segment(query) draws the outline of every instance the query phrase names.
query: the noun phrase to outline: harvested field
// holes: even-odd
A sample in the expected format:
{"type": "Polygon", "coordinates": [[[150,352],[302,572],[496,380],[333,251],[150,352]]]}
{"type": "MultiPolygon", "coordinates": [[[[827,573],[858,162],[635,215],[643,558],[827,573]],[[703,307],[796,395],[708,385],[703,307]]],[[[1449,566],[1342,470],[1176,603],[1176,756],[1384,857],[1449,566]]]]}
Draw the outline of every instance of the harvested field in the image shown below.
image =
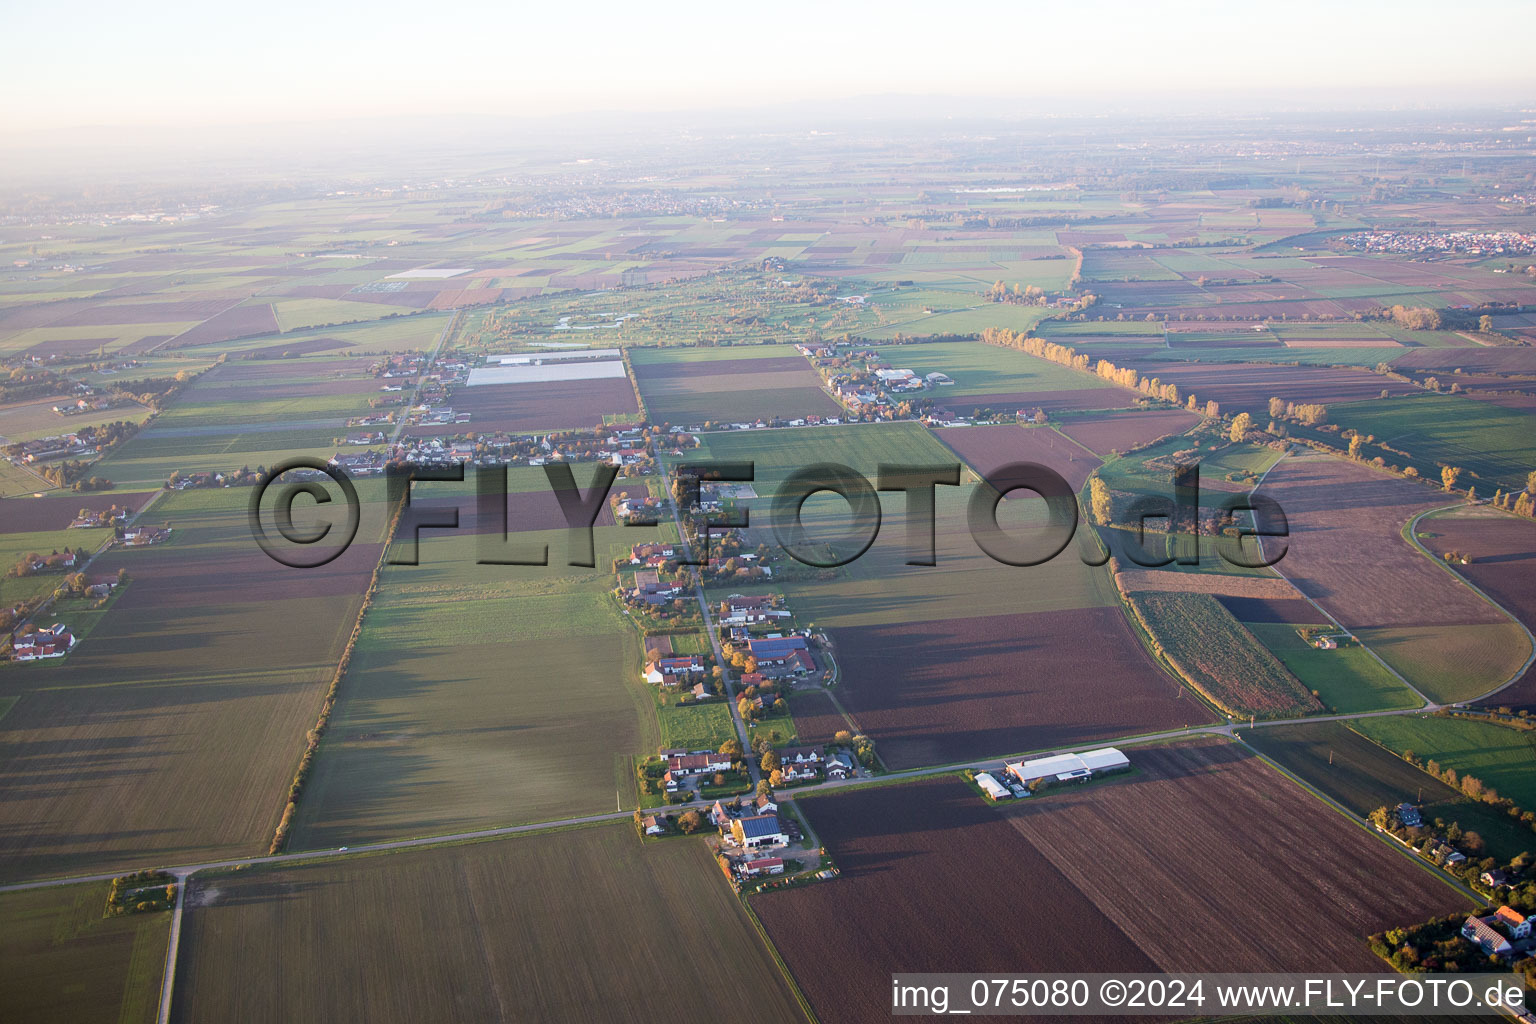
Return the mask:
{"type": "Polygon", "coordinates": [[[167,348],[184,348],[204,344],[218,343],[238,338],[278,332],[280,328],[271,305],[267,304],[237,306],[220,313],[167,342],[167,348]]]}
{"type": "Polygon", "coordinates": [[[409,1024],[432,1019],[572,1021],[671,1020],[703,1024],[720,1020],[720,971],[729,969],[733,1020],[772,1024],[803,1019],[799,1006],[763,942],[699,839],[640,844],[628,822],[605,826],[291,868],[199,877],[188,899],[173,1021],[322,1020],[409,1024]],[[325,949],[326,956],[293,959],[294,949],[325,949]]]}
{"type": "Polygon", "coordinates": [[[358,543],[322,569],[292,570],[265,557],[250,540],[244,489],[229,491],[190,491],[167,495],[152,509],[151,522],[171,521],[175,532],[167,544],[146,550],[112,550],[91,567],[94,574],[126,569],[131,579],[78,649],[54,666],[0,665],[0,697],[20,697],[0,723],[0,879],[84,873],[113,867],[251,855],[265,850],[282,809],[281,802],[359,609],[384,527],[381,503],[364,502],[358,543]]]}
{"type": "Polygon", "coordinates": [[[1278,601],[1299,599],[1294,587],[1286,580],[1274,577],[1224,575],[1216,573],[1177,573],[1167,569],[1148,568],[1123,570],[1116,575],[1121,589],[1128,592],[1166,592],[1207,594],[1218,597],[1278,601]]]}
{"type": "Polygon", "coordinates": [[[652,422],[679,425],[696,425],[708,422],[754,422],[758,420],[802,418],[808,416],[835,417],[842,415],[842,407],[819,387],[805,386],[757,388],[731,378],[734,382],[732,390],[708,391],[690,391],[685,393],[659,394],[642,384],[648,417],[652,422]]]}
{"type": "Polygon", "coordinates": [[[1483,836],[1491,853],[1504,861],[1533,846],[1532,831],[1494,806],[1474,801],[1349,728],[1344,722],[1326,721],[1252,729],[1244,732],[1243,739],[1260,752],[1362,818],[1376,808],[1405,802],[1420,803],[1426,821],[1442,818],[1483,836]]]}
{"type": "Polygon", "coordinates": [[[109,303],[99,304],[67,314],[51,322],[49,326],[62,327],[118,325],[146,323],[152,324],[210,320],[227,310],[235,300],[228,298],[167,302],[109,303]]]}
{"type": "Polygon", "coordinates": [[[1210,721],[1210,713],[1154,662],[1133,635],[1118,606],[1065,610],[836,629],[836,654],[845,674],[838,697],[865,732],[876,739],[882,757],[893,770],[1052,747],[1079,746],[1099,739],[1210,721]]]}
{"type": "MultiPolygon", "coordinates": [[[[1531,585],[1536,565],[1536,523],[1483,509],[1469,508],[1420,520],[1420,542],[1439,557],[1452,550],[1471,557],[1471,564],[1453,564],[1452,568],[1482,590],[1536,633],[1536,589],[1531,585]]],[[[1511,687],[1488,699],[1489,704],[1536,709],[1536,665],[1511,687]]]]}
{"type": "Polygon", "coordinates": [[[1129,752],[1137,777],[1028,801],[1006,812],[1011,823],[1108,917],[1117,921],[1162,970],[1228,971],[1388,971],[1364,942],[1370,933],[1468,907],[1465,897],[1394,849],[1349,822],[1239,746],[1215,739],[1129,752]],[[1266,929],[1259,922],[1284,918],[1286,929],[1266,929]]]}
{"type": "Polygon", "coordinates": [[[660,382],[681,381],[702,378],[743,375],[754,376],[787,373],[811,373],[813,385],[815,380],[814,374],[805,358],[795,355],[753,358],[697,360],[677,360],[662,362],[634,360],[634,372],[636,379],[644,385],[660,382]]]}
{"type": "Polygon", "coordinates": [[[107,918],[102,915],[109,884],[100,882],[0,895],[0,918],[6,925],[0,932],[0,1001],[7,1024],[41,1024],[64,1021],[74,1024],[147,1024],[155,1020],[169,933],[169,913],[145,913],[107,918]]]}
{"type": "Polygon", "coordinates": [[[1342,368],[1301,366],[1270,366],[1247,364],[1205,364],[1159,363],[1138,368],[1147,376],[1156,376],[1163,384],[1176,383],[1182,395],[1194,394],[1201,403],[1215,399],[1225,411],[1265,409],[1271,396],[1298,403],[1330,403],[1360,401],[1377,398],[1384,389],[1394,396],[1417,392],[1412,385],[1367,371],[1342,368]]]}
{"type": "Polygon", "coordinates": [[[450,425],[418,428],[413,433],[424,435],[461,433],[467,429],[479,432],[590,428],[602,422],[604,415],[617,414],[638,415],[638,406],[633,387],[627,378],[566,381],[523,385],[487,385],[461,389],[452,395],[451,404],[456,413],[471,413],[470,425],[450,425]]]}
{"type": "Polygon", "coordinates": [[[1100,464],[1100,460],[1074,441],[1047,427],[1025,427],[1014,425],[984,425],[935,431],[935,435],[969,465],[985,476],[1010,463],[1026,462],[1043,465],[1061,475],[1075,491],[1081,489],[1089,476],[1100,464]]]}
{"type": "Polygon", "coordinates": [[[1240,621],[1246,623],[1267,623],[1301,625],[1313,624],[1320,617],[1318,611],[1310,602],[1300,597],[1287,598],[1249,597],[1218,595],[1218,600],[1240,621]]]}
{"type": "Polygon", "coordinates": [[[244,354],[244,358],[260,360],[288,358],[347,347],[351,343],[343,339],[322,337],[299,340],[288,344],[276,344],[250,350],[244,354]]]}
{"type": "Polygon", "coordinates": [[[800,743],[827,744],[837,732],[851,729],[846,719],[838,712],[831,699],[825,692],[812,690],[790,693],[790,709],[800,743]]]}
{"type": "Polygon", "coordinates": [[[1410,349],[1392,360],[1393,367],[1400,370],[1449,371],[1458,368],[1476,372],[1536,374],[1536,348],[1528,346],[1503,346],[1447,349],[1410,349]]]}
{"type": "Polygon", "coordinates": [[[36,357],[45,359],[56,356],[79,356],[91,354],[104,347],[111,345],[115,338],[111,337],[62,339],[45,341],[32,346],[19,354],[25,357],[36,357]]]}
{"type": "Polygon", "coordinates": [[[1063,420],[1059,426],[1060,430],[1090,450],[1102,456],[1125,451],[1151,442],[1166,435],[1182,433],[1200,421],[1200,417],[1185,411],[1168,409],[1130,412],[1094,417],[1075,417],[1063,420]]]}
{"type": "Polygon", "coordinates": [[[1125,933],[971,790],[955,779],[937,779],[799,801],[799,806],[837,862],[843,874],[829,882],[757,896],[749,901],[820,1020],[845,1024],[889,1021],[891,972],[912,969],[939,971],[1082,971],[1096,968],[1152,972],[1158,967],[1125,933]],[[979,865],[994,865],[987,899],[976,899],[975,872],[979,865]],[[1059,942],[1050,923],[1071,920],[1073,942],[1059,942]]]}
{"type": "Polygon", "coordinates": [[[1058,412],[1127,408],[1134,405],[1137,394],[1122,388],[1089,388],[1085,389],[1050,390],[1019,392],[985,393],[951,397],[948,393],[941,393],[935,400],[942,408],[965,415],[972,415],[977,409],[991,409],[995,411],[1026,410],[1032,414],[1035,410],[1044,410],[1049,416],[1058,412]]]}
{"type": "Polygon", "coordinates": [[[1424,487],[1344,460],[1311,453],[1284,458],[1271,469],[1261,491],[1280,503],[1289,518],[1288,553],[1275,567],[1350,630],[1384,630],[1378,637],[1387,647],[1378,650],[1368,635],[1361,637],[1412,683],[1433,696],[1449,699],[1468,699],[1504,682],[1509,672],[1488,661],[1486,644],[1513,630],[1506,643],[1520,642],[1522,650],[1510,670],[1522,663],[1530,650],[1517,626],[1402,538],[1400,528],[1416,513],[1444,503],[1448,498],[1424,487]],[[1459,682],[1446,689],[1445,667],[1459,661],[1480,669],[1464,671],[1459,682]],[[1447,627],[1478,626],[1470,631],[1447,627]]]}
{"type": "Polygon", "coordinates": [[[0,533],[14,533],[65,530],[82,508],[100,512],[114,506],[136,512],[155,492],[121,492],[109,491],[50,495],[40,498],[22,498],[0,499],[0,533]]]}
{"type": "Polygon", "coordinates": [[[652,421],[686,425],[715,421],[751,421],[774,418],[793,419],[812,415],[839,416],[842,408],[823,390],[821,379],[808,362],[789,346],[772,345],[737,352],[730,349],[637,349],[632,360],[635,377],[645,399],[646,410],[652,421]]]}
{"type": "Polygon", "coordinates": [[[888,1020],[890,973],[920,966],[933,971],[1386,971],[1364,942],[1370,932],[1471,906],[1456,891],[1330,809],[1237,745],[1209,740],[1166,748],[1130,749],[1135,774],[1081,789],[1069,787],[995,810],[956,780],[936,780],[800,801],[801,808],[844,872],[831,882],[759,895],[750,901],[820,1019],[841,1023],[888,1020]],[[977,900],[977,867],[987,865],[987,898],[977,900]],[[1063,921],[1070,921],[1071,942],[1059,941],[1063,921]],[[1295,927],[1266,927],[1280,917],[1295,927]]]}

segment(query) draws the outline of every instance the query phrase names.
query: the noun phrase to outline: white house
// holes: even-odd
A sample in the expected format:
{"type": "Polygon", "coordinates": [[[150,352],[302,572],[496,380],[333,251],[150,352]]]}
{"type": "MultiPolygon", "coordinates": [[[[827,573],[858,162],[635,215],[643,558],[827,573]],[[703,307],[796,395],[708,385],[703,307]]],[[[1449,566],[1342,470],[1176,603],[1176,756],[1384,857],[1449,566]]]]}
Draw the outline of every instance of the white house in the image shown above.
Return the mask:
{"type": "Polygon", "coordinates": [[[999,800],[1012,797],[1010,791],[995,779],[989,772],[979,772],[975,777],[975,781],[991,800],[999,800]]]}

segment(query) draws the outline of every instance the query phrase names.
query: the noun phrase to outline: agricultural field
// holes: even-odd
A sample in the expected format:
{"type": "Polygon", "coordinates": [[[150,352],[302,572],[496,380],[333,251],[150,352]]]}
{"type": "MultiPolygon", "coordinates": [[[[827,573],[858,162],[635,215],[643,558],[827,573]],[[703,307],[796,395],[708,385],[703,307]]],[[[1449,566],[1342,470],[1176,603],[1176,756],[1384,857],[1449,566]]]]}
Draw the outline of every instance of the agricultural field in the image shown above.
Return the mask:
{"type": "Polygon", "coordinates": [[[1163,655],[1201,693],[1227,713],[1239,717],[1291,718],[1321,711],[1321,705],[1311,692],[1212,596],[1205,594],[1149,592],[1131,595],[1130,603],[1163,655]]]}
{"type": "Polygon", "coordinates": [[[823,389],[820,377],[793,347],[757,345],[702,350],[660,349],[634,349],[631,363],[651,421],[683,425],[779,418],[802,418],[808,415],[839,416],[842,407],[823,389]],[[707,359],[694,357],[696,352],[709,352],[707,359]]]}
{"type": "Polygon", "coordinates": [[[920,377],[932,372],[944,372],[957,382],[924,394],[951,411],[966,414],[983,407],[1010,411],[1017,408],[1044,408],[1049,414],[1064,410],[1121,408],[1135,405],[1134,394],[1091,374],[1074,370],[1015,349],[976,342],[942,342],[880,347],[876,351],[894,367],[910,369],[920,377]]]}
{"type": "Polygon", "coordinates": [[[1477,832],[1487,844],[1490,854],[1506,860],[1525,850],[1536,850],[1536,835],[1496,807],[1474,801],[1391,753],[1344,722],[1327,721],[1251,729],[1242,732],[1243,741],[1363,819],[1377,808],[1407,802],[1418,804],[1426,821],[1458,822],[1464,830],[1477,832]]]}
{"type": "Polygon", "coordinates": [[[87,873],[123,865],[249,855],[265,851],[282,810],[282,801],[362,603],[385,529],[381,486],[359,486],[363,499],[358,540],[340,557],[319,569],[291,569],[266,558],[251,539],[247,516],[248,489],[186,491],[164,495],[147,515],[152,525],[171,524],[171,540],[151,548],[109,550],[90,567],[93,575],[125,570],[131,580],[73,652],[55,663],[0,663],[0,698],[17,698],[0,724],[0,879],[87,873]]]}
{"type": "Polygon", "coordinates": [[[700,839],[641,844],[628,820],[613,824],[334,862],[200,876],[189,895],[173,1021],[322,1019],[412,1023],[450,1010],[455,1019],[531,1019],[557,1021],[656,1019],[701,1022],[718,1020],[720,973],[728,969],[739,1020],[777,1024],[804,1018],[797,1000],[700,839]],[[312,942],[331,954],[295,963],[290,953],[312,942]],[[558,971],[530,950],[563,950],[558,971]]]}
{"type": "Polygon", "coordinates": [[[1354,723],[1353,729],[1399,755],[1408,750],[1425,762],[1433,760],[1462,777],[1471,776],[1524,809],[1536,809],[1536,731],[1518,725],[1442,715],[1426,715],[1368,719],[1354,723]]]}
{"type": "Polygon", "coordinates": [[[315,356],[302,359],[228,362],[209,370],[183,391],[166,412],[100,460],[98,473],[112,480],[119,489],[151,489],[163,486],[172,473],[219,472],[270,465],[297,454],[327,458],[335,452],[334,440],[345,432],[348,418],[369,413],[368,398],[378,392],[378,381],[365,372],[371,360],[315,356]]]}
{"type": "Polygon", "coordinates": [[[969,466],[985,477],[1006,465],[1014,463],[1031,463],[1044,466],[1061,476],[1075,492],[1081,490],[1087,479],[1100,464],[1097,457],[1077,442],[1050,428],[1006,424],[950,428],[936,431],[935,436],[950,448],[969,466]]]}
{"type": "Polygon", "coordinates": [[[1519,489],[1525,487],[1528,474],[1536,469],[1536,413],[1505,408],[1458,395],[1423,393],[1391,400],[1332,405],[1329,409],[1330,422],[1356,430],[1407,454],[1391,460],[1415,465],[1423,476],[1438,477],[1440,466],[1456,466],[1465,470],[1458,486],[1475,486],[1482,496],[1491,497],[1496,489],[1519,489]]]}
{"type": "Polygon", "coordinates": [[[1531,651],[1522,628],[1403,539],[1399,531],[1413,515],[1446,503],[1448,496],[1361,465],[1321,455],[1303,454],[1285,457],[1270,470],[1262,492],[1279,502],[1290,521],[1286,556],[1275,566],[1305,595],[1313,599],[1421,692],[1438,701],[1469,699],[1503,684],[1524,664],[1531,651]]]}
{"type": "Polygon", "coordinates": [[[151,1024],[156,1018],[170,926],[168,912],[142,913],[111,917],[103,916],[109,884],[100,882],[0,894],[0,919],[7,924],[0,932],[0,1001],[8,1021],[66,1020],[83,1024],[151,1024]]]}
{"type": "Polygon", "coordinates": [[[1157,665],[1131,632],[1119,607],[1098,606],[1049,611],[991,614],[972,613],[971,617],[837,628],[833,632],[834,650],[844,673],[837,696],[861,728],[876,741],[882,758],[893,770],[1065,746],[1081,746],[1111,737],[1178,728],[1211,721],[1211,713],[1157,665]]]}
{"type": "Polygon", "coordinates": [[[1337,403],[1363,402],[1369,399],[1378,399],[1384,390],[1391,396],[1412,394],[1418,389],[1397,379],[1358,369],[1308,366],[1278,366],[1247,364],[1170,363],[1162,362],[1141,365],[1131,362],[1143,375],[1177,385],[1182,396],[1194,395],[1201,404],[1214,399],[1228,415],[1241,410],[1250,411],[1257,419],[1266,416],[1269,399],[1273,397],[1300,404],[1326,404],[1332,409],[1337,403]]]}
{"type": "MultiPolygon", "coordinates": [[[[908,566],[904,495],[885,494],[881,534],[865,555],[835,571],[801,571],[786,580],[786,597],[800,619],[827,630],[841,675],[837,696],[859,727],[876,740],[883,758],[892,768],[941,763],[1210,720],[1208,712],[1153,661],[1129,628],[1106,570],[1082,564],[1098,554],[1092,534],[1085,529],[1065,551],[1040,566],[1009,566],[980,551],[966,525],[966,503],[975,484],[966,481],[959,487],[938,487],[934,566],[908,566]]],[[[977,469],[1021,457],[1058,464],[1078,484],[1097,459],[1049,428],[971,427],[930,433],[907,423],[853,427],[717,434],[707,437],[710,458],[755,462],[758,493],[771,496],[785,471],[823,461],[845,463],[873,478],[877,465],[953,465],[957,458],[934,438],[953,439],[977,469]]],[[[1005,500],[998,519],[1010,530],[1027,529],[1037,518],[1036,499],[1005,500]]],[[[807,502],[806,518],[813,523],[843,515],[841,498],[807,502]]],[[[754,525],[767,518],[760,501],[751,511],[754,525]]]]}
{"type": "MultiPolygon", "coordinates": [[[[520,296],[517,301],[470,314],[462,337],[472,350],[489,352],[552,341],[571,344],[586,340],[596,343],[632,346],[705,342],[721,344],[809,341],[815,332],[828,337],[852,332],[900,318],[895,310],[885,316],[884,305],[838,301],[835,284],[801,276],[726,270],[664,285],[644,284],[647,263],[638,262],[625,273],[625,287],[576,295],[568,292],[520,296]]],[[[900,302],[916,293],[912,288],[892,288],[880,297],[900,302]]]]}
{"type": "Polygon", "coordinates": [[[1058,425],[1061,431],[1086,448],[1101,456],[1107,456],[1141,446],[1170,434],[1181,434],[1200,420],[1195,414],[1179,410],[1167,409],[1105,414],[1064,419],[1058,425]]]}
{"type": "MultiPolygon", "coordinates": [[[[1467,556],[1469,563],[1450,562],[1450,567],[1514,615],[1529,629],[1536,627],[1536,596],[1530,584],[1531,561],[1536,558],[1536,525],[1484,508],[1465,508],[1421,518],[1415,532],[1415,539],[1440,559],[1452,552],[1467,556]]],[[[1536,706],[1536,673],[1529,668],[1519,681],[1487,699],[1495,705],[1536,706]]]]}
{"type": "MultiPolygon", "coordinates": [[[[1324,708],[1332,713],[1351,713],[1420,707],[1421,701],[1363,647],[1347,642],[1332,650],[1319,649],[1306,642],[1290,622],[1250,621],[1242,619],[1242,610],[1232,609],[1245,626],[1308,690],[1315,691],[1324,708]]],[[[1309,623],[1320,629],[1325,624],[1309,623]]]]}
{"type": "Polygon", "coordinates": [[[802,809],[843,872],[832,882],[755,896],[751,902],[819,1018],[855,1022],[888,1018],[890,973],[917,962],[934,971],[1175,970],[1379,970],[1364,938],[1381,928],[1469,906],[1455,890],[1319,803],[1240,747],[1220,741],[1202,741],[1169,748],[1132,748],[1133,774],[1080,789],[1064,788],[1010,807],[991,808],[955,779],[940,779],[800,800],[802,809]],[[1010,869],[989,874],[989,899],[973,899],[977,864],[1008,864],[1010,869]],[[1073,921],[1074,943],[1054,942],[1051,922],[1073,921]],[[1280,931],[1260,924],[1278,912],[1297,925],[1280,931]],[[1241,840],[1230,829],[1234,814],[1246,823],[1241,840]],[[1265,856],[1276,847],[1292,851],[1285,859],[1265,856]],[[1302,832],[1310,839],[1299,849],[1291,840],[1302,832]]]}
{"type": "Polygon", "coordinates": [[[469,413],[469,425],[423,426],[411,429],[415,435],[458,434],[470,429],[478,432],[589,429],[603,423],[606,417],[637,418],[639,408],[633,385],[625,376],[613,379],[553,381],[521,384],[488,384],[458,387],[451,397],[451,408],[457,413],[469,413]]]}
{"type": "Polygon", "coordinates": [[[660,745],[654,700],[640,680],[641,640],[610,597],[612,559],[643,533],[611,526],[596,528],[595,569],[568,566],[566,530],[513,529],[519,551],[549,549],[549,566],[477,565],[479,540],[465,499],[460,532],[422,531],[416,565],[386,565],[294,825],[295,848],[318,848],[541,820],[614,809],[617,797],[634,806],[632,757],[660,745]]]}

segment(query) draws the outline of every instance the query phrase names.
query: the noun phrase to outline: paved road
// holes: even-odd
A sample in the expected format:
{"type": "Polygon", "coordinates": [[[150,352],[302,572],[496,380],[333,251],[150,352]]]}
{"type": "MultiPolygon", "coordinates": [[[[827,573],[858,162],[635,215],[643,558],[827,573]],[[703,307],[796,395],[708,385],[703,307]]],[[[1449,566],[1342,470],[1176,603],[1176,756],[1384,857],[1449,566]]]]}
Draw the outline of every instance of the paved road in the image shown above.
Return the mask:
{"type": "MultiPolygon", "coordinates": [[[[728,707],[738,738],[741,743],[754,788],[762,779],[759,761],[754,758],[748,730],[740,714],[730,668],[714,627],[708,599],[701,578],[695,583],[695,596],[699,606],[705,630],[709,638],[713,652],[722,674],[722,681],[727,697],[728,707]]],[[[679,537],[679,547],[691,561],[693,554],[676,501],[672,501],[672,513],[679,537]]],[[[670,488],[670,481],[674,478],[670,472],[662,480],[670,488]]]]}
{"type": "Polygon", "coordinates": [[[418,377],[407,405],[403,406],[397,420],[395,428],[390,437],[391,446],[397,444],[406,424],[406,411],[418,403],[422,380],[434,365],[445,342],[462,314],[456,311],[452,315],[436,340],[418,377]]]}

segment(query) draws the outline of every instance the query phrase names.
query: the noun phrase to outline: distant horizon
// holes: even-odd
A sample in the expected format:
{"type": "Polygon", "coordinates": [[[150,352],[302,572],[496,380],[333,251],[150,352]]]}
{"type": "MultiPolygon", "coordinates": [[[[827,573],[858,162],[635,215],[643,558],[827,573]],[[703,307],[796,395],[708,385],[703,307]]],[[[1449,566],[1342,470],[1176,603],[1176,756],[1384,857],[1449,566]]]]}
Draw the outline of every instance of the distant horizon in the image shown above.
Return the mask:
{"type": "MultiPolygon", "coordinates": [[[[1068,10],[993,3],[967,8],[965,20],[943,18],[919,4],[886,4],[875,17],[863,11],[791,0],[771,12],[731,11],[687,0],[653,12],[604,1],[575,10],[471,5],[433,19],[402,3],[317,7],[279,0],[257,22],[175,0],[143,11],[89,0],[68,19],[20,6],[0,14],[7,36],[28,44],[0,73],[9,102],[0,114],[0,131],[36,138],[64,132],[315,124],[379,117],[472,116],[546,118],[740,111],[779,106],[834,107],[870,97],[905,96],[957,103],[1042,105],[1072,113],[1157,106],[1213,108],[1516,105],[1536,103],[1536,81],[1519,31],[1480,32],[1474,59],[1430,59],[1426,33],[1446,12],[1428,0],[1411,0],[1384,11],[1305,0],[1277,14],[1183,0],[1152,9],[1099,0],[1068,10]]],[[[1475,0],[1456,9],[1459,24],[1478,27],[1520,23],[1528,11],[1510,0],[1475,0]]]]}

